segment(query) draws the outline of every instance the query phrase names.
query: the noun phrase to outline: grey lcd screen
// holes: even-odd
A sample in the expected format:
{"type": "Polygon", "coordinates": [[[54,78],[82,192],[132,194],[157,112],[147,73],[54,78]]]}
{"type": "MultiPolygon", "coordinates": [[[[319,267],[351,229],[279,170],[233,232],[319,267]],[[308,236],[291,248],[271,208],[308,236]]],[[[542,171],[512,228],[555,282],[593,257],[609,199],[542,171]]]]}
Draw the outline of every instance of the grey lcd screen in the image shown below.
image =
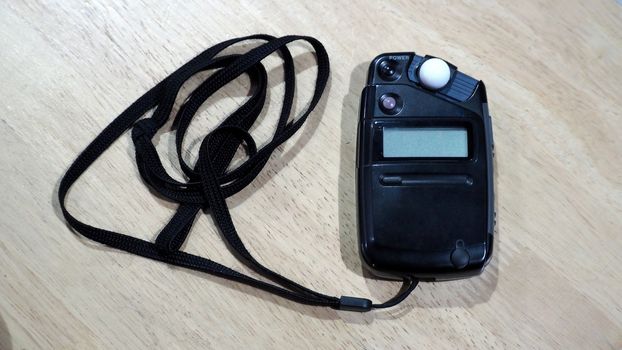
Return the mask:
{"type": "Polygon", "coordinates": [[[460,158],[464,158],[468,157],[468,134],[466,128],[460,127],[383,127],[383,156],[391,158],[393,157],[438,158],[445,157],[460,158]]]}

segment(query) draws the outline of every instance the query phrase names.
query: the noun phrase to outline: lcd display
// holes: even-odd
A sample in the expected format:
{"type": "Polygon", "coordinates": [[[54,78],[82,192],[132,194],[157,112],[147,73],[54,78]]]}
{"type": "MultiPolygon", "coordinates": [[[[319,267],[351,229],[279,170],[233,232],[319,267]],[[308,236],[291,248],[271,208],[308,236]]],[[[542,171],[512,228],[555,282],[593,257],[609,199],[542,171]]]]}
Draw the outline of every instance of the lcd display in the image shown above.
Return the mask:
{"type": "Polygon", "coordinates": [[[466,128],[460,127],[383,127],[383,156],[388,158],[397,157],[432,158],[442,158],[446,157],[457,158],[464,158],[468,157],[468,133],[466,128]]]}

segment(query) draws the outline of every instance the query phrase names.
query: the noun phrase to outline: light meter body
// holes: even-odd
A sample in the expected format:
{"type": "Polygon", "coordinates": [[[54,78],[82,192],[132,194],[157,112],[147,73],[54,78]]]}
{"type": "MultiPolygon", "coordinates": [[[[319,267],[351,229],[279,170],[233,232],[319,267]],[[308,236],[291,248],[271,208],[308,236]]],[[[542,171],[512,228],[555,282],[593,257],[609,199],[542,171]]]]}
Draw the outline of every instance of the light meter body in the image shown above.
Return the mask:
{"type": "Polygon", "coordinates": [[[370,66],[366,85],[362,92],[357,142],[357,197],[358,223],[361,255],[366,265],[374,274],[388,278],[398,278],[407,275],[423,280],[442,280],[466,277],[479,274],[488,262],[492,254],[494,224],[493,145],[492,129],[484,83],[458,71],[454,65],[430,56],[419,56],[414,53],[386,53],[375,58],[370,66]]]}

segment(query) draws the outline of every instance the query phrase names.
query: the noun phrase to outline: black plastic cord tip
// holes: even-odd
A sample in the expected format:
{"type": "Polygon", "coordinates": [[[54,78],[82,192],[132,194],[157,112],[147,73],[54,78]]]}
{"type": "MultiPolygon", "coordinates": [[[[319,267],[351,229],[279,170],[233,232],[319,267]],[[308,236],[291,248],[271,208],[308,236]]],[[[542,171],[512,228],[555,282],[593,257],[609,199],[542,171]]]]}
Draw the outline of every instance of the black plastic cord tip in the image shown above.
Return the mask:
{"type": "Polygon", "coordinates": [[[363,298],[347,296],[341,296],[339,302],[339,310],[351,311],[360,312],[366,312],[372,310],[372,304],[371,300],[363,298]]]}

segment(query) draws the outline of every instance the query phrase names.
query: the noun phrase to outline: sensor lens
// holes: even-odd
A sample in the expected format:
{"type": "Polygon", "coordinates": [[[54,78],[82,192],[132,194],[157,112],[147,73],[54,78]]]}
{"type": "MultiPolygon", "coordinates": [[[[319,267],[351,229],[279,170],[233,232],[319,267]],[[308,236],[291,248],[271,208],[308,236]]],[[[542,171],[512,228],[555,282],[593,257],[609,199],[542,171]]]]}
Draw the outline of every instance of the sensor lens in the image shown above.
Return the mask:
{"type": "Polygon", "coordinates": [[[388,96],[382,100],[382,104],[383,108],[388,110],[392,110],[396,107],[397,103],[396,99],[394,97],[388,96]]]}
{"type": "Polygon", "coordinates": [[[394,93],[388,93],[381,96],[378,102],[380,108],[385,114],[394,115],[398,114],[402,110],[403,102],[400,96],[394,93]]]}

